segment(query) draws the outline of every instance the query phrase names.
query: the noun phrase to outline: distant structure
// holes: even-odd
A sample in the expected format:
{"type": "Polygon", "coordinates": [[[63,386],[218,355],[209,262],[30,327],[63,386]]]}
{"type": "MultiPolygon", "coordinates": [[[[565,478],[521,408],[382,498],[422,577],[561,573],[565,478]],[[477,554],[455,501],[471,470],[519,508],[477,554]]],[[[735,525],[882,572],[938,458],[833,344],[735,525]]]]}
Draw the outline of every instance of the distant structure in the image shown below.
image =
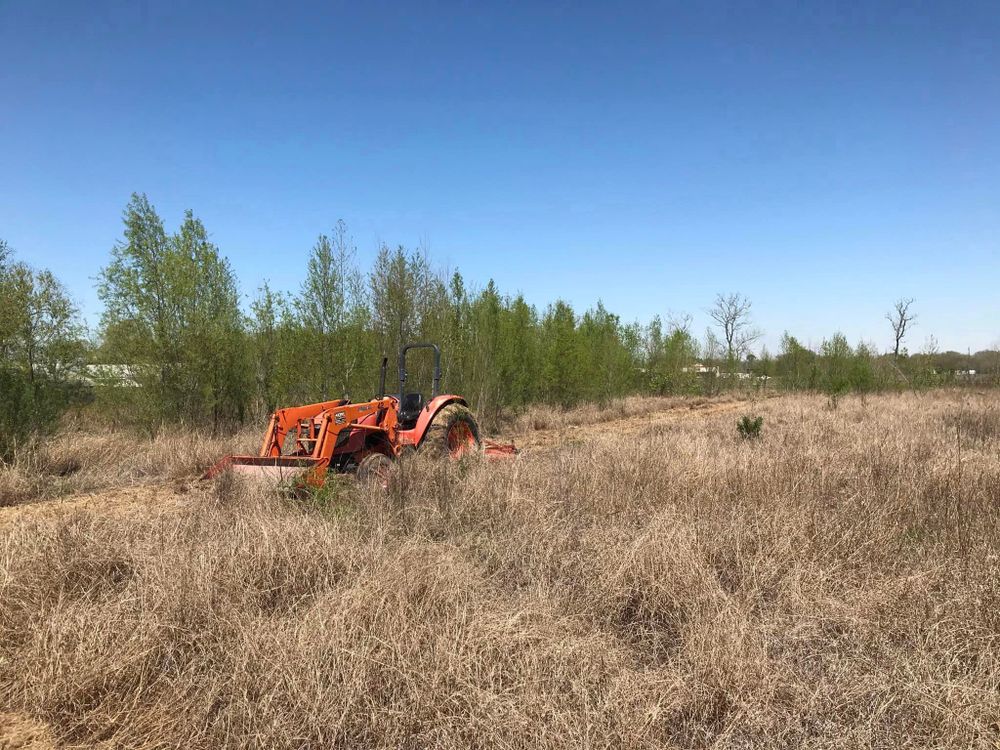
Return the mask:
{"type": "Polygon", "coordinates": [[[682,368],[682,373],[692,373],[701,375],[705,374],[709,374],[718,378],[720,372],[718,367],[708,366],[701,363],[693,363],[692,365],[682,368]]]}
{"type": "Polygon", "coordinates": [[[92,364],[84,366],[79,376],[80,382],[87,386],[93,387],[106,386],[115,387],[138,388],[140,384],[136,377],[138,366],[125,364],[92,364]]]}

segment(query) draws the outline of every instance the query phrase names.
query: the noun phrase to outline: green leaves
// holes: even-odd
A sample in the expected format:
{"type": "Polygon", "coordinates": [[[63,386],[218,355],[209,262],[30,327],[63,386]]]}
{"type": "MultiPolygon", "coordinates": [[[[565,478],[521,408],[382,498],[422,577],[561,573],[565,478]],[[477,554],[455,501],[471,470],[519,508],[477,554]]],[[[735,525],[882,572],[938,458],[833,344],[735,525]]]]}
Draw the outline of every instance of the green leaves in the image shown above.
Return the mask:
{"type": "Polygon", "coordinates": [[[758,440],[761,436],[764,419],[762,416],[743,415],[737,422],[737,434],[744,440],[758,440]]]}
{"type": "Polygon", "coordinates": [[[699,353],[697,343],[688,330],[689,318],[670,322],[666,336],[663,332],[661,319],[656,315],[647,328],[645,342],[645,385],[647,389],[659,395],[696,392],[700,385],[699,377],[690,366],[697,360],[699,353]]]}
{"type": "Polygon", "coordinates": [[[110,363],[132,365],[141,388],[135,403],[148,419],[210,421],[213,426],[241,418],[251,393],[246,364],[245,328],[240,310],[237,282],[227,260],[220,255],[202,222],[188,209],[176,234],[166,235],[162,221],[145,195],[134,195],[124,213],[124,237],[112,250],[110,264],[101,271],[98,292],[105,308],[102,318],[102,357],[110,363]]]}
{"type": "MultiPolygon", "coordinates": [[[[393,359],[401,344],[419,340],[440,342],[444,351],[444,389],[465,395],[488,421],[497,421],[505,411],[540,399],[569,406],[584,400],[606,401],[642,387],[643,335],[637,325],[624,325],[600,303],[579,318],[569,304],[559,300],[541,315],[521,297],[505,297],[491,280],[482,290],[470,290],[457,271],[448,279],[433,268],[425,252],[382,246],[366,275],[356,265],[356,249],[343,221],[329,235],[321,233],[311,251],[299,292],[289,299],[264,284],[249,306],[249,319],[242,318],[236,281],[229,265],[211,242],[204,224],[188,210],[177,232],[170,235],[145,195],[133,195],[123,215],[124,231],[100,277],[99,294],[104,303],[102,360],[131,366],[142,386],[128,397],[147,420],[227,421],[240,418],[249,407],[264,413],[278,406],[349,395],[364,399],[374,394],[378,362],[383,353],[393,359]]],[[[671,333],[660,354],[670,371],[679,369],[694,345],[688,334],[671,333]]],[[[410,387],[429,386],[431,359],[417,356],[411,361],[410,387]]]]}
{"type": "Polygon", "coordinates": [[[53,430],[63,410],[80,395],[80,380],[84,358],[84,329],[75,306],[59,281],[47,270],[37,271],[23,263],[13,262],[10,247],[0,240],[0,394],[0,458],[8,458],[19,444],[31,434],[53,430]]]}
{"type": "Polygon", "coordinates": [[[305,347],[298,359],[302,366],[299,377],[307,380],[311,392],[323,400],[348,394],[356,383],[354,379],[360,371],[364,357],[372,348],[366,345],[361,330],[368,318],[364,302],[363,279],[355,263],[356,249],[343,221],[338,221],[331,237],[321,233],[307,261],[306,276],[294,305],[300,326],[307,335],[303,341],[305,347]]]}

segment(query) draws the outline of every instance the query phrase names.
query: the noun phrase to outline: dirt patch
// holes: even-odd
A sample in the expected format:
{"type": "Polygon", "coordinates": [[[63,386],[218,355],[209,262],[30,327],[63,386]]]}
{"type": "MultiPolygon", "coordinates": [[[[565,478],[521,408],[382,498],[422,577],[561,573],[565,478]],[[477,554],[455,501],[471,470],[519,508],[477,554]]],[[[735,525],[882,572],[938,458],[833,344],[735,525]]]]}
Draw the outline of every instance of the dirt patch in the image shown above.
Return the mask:
{"type": "Polygon", "coordinates": [[[536,429],[518,437],[515,441],[519,450],[534,451],[577,442],[588,442],[612,434],[618,436],[636,435],[658,429],[671,423],[694,418],[703,419],[715,414],[744,408],[750,401],[729,401],[723,402],[707,401],[703,402],[693,402],[640,414],[585,424],[536,429]]]}
{"type": "Polygon", "coordinates": [[[58,747],[49,729],[45,724],[18,713],[0,713],[0,750],[51,750],[58,747]]]}

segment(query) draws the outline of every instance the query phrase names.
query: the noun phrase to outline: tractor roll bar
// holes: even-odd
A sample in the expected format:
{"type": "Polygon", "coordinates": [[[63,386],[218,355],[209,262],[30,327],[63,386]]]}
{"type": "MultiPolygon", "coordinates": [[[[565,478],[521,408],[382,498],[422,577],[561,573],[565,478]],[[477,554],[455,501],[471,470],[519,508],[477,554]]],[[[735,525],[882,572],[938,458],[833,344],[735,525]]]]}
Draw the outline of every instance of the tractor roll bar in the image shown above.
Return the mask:
{"type": "Polygon", "coordinates": [[[399,369],[400,397],[404,392],[404,384],[407,378],[406,361],[406,355],[409,350],[420,348],[429,348],[433,349],[434,355],[434,369],[431,398],[435,398],[439,394],[441,375],[441,354],[440,349],[436,344],[430,343],[416,343],[406,345],[400,350],[398,368],[399,369]]]}

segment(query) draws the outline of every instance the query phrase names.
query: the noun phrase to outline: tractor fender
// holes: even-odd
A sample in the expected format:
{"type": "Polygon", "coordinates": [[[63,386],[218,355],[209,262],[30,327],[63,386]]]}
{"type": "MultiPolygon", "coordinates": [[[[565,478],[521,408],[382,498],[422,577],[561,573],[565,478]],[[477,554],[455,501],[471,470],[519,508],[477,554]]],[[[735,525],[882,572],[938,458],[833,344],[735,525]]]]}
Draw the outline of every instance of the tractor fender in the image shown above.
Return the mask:
{"type": "Polygon", "coordinates": [[[427,429],[430,425],[438,412],[443,408],[455,402],[464,406],[468,406],[467,401],[463,397],[451,394],[444,394],[433,398],[422,410],[412,431],[414,439],[414,445],[419,446],[422,442],[426,434],[427,429]]]}
{"type": "Polygon", "coordinates": [[[364,450],[368,452],[380,453],[392,458],[396,453],[386,433],[373,431],[364,438],[364,450]]]}

